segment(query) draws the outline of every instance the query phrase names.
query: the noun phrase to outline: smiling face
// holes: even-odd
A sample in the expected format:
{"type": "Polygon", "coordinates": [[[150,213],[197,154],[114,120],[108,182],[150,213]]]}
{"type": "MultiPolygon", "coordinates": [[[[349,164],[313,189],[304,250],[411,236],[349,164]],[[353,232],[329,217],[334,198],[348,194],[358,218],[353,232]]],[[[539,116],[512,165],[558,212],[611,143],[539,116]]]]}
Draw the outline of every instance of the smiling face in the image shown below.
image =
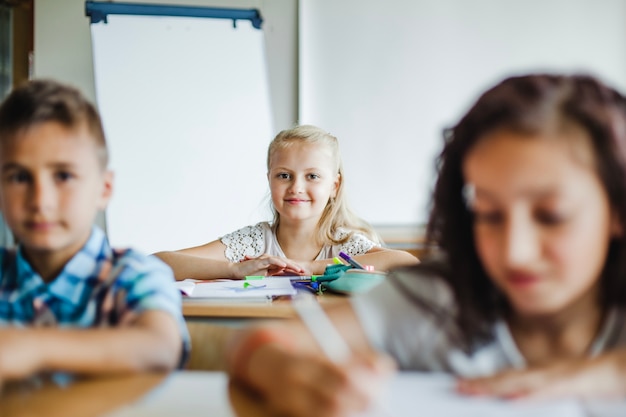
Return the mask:
{"type": "Polygon", "coordinates": [[[112,174],[102,167],[98,146],[83,125],[71,129],[56,122],[44,122],[33,126],[4,141],[0,147],[0,208],[7,223],[21,244],[26,255],[31,259],[35,256],[44,257],[61,266],[66,262],[86,243],[97,211],[105,208],[112,190],[112,174]]]}
{"type": "Polygon", "coordinates": [[[472,191],[468,204],[474,215],[474,237],[478,255],[488,275],[509,301],[515,314],[533,316],[554,314],[581,303],[597,306],[598,283],[606,258],[610,239],[613,235],[621,233],[613,220],[607,194],[596,173],[589,139],[583,130],[571,127],[566,131],[527,136],[500,130],[481,139],[466,156],[463,166],[464,179],[472,191]]]}
{"type": "Polygon", "coordinates": [[[273,205],[280,216],[281,222],[307,222],[315,226],[319,220],[330,198],[334,198],[338,188],[340,179],[331,150],[326,146],[320,143],[292,142],[276,150],[270,157],[269,164],[268,178],[273,205]]]}

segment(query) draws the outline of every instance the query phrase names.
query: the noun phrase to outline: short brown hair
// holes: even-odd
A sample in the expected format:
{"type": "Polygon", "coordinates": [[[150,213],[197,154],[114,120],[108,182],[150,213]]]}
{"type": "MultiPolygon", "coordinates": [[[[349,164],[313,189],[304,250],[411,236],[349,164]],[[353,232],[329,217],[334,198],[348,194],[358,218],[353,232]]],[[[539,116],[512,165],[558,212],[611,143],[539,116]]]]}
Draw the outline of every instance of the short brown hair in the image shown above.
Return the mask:
{"type": "Polygon", "coordinates": [[[28,128],[44,122],[56,122],[68,128],[77,128],[84,125],[94,140],[98,148],[98,158],[103,170],[108,164],[108,152],[102,123],[99,115],[93,104],[86,99],[78,89],[52,80],[41,79],[29,81],[13,90],[0,105],[0,143],[7,141],[28,128]]]}

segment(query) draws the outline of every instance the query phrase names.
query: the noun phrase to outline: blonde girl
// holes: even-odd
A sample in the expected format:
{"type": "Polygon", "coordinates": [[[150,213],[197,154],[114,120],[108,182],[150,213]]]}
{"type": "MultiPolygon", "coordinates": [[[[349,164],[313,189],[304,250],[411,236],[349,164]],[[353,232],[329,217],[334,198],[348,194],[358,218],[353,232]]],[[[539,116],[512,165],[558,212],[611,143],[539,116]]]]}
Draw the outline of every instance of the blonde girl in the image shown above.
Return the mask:
{"type": "Polygon", "coordinates": [[[272,222],[263,222],[237,230],[207,244],[172,252],[163,252],[156,254],[172,267],[178,279],[242,278],[247,275],[302,274],[322,274],[326,266],[342,251],[353,257],[359,262],[373,266],[378,270],[387,270],[391,267],[416,264],[418,259],[405,252],[383,248],[377,235],[369,224],[352,213],[346,202],[344,187],[344,176],[337,138],[315,126],[303,125],[279,133],[269,145],[267,157],[268,179],[274,218],[272,222]]]}

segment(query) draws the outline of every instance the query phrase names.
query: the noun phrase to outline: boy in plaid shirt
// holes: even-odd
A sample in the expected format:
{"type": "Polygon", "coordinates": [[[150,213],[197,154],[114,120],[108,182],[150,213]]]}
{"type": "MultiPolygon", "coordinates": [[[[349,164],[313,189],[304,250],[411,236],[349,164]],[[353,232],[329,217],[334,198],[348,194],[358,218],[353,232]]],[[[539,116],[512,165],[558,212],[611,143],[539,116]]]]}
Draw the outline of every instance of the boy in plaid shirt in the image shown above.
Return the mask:
{"type": "Polygon", "coordinates": [[[0,248],[0,379],[19,379],[42,371],[96,374],[172,369],[181,365],[189,349],[189,339],[182,315],[180,294],[173,284],[173,275],[170,269],[157,259],[131,250],[113,250],[101,229],[93,225],[97,212],[105,208],[113,190],[113,173],[107,169],[108,155],[102,124],[96,109],[76,89],[48,80],[30,81],[12,92],[0,106],[0,209],[19,246],[14,249],[0,248]]]}

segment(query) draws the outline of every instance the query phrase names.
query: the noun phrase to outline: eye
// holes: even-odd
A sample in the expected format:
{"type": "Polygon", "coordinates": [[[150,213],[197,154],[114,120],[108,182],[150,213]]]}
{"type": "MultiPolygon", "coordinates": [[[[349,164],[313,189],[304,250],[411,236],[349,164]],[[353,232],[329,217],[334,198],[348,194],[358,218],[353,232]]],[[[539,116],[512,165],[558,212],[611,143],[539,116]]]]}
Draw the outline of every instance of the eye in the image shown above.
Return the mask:
{"type": "Polygon", "coordinates": [[[319,174],[311,173],[307,175],[310,180],[316,180],[322,177],[319,174]]]}
{"type": "Polygon", "coordinates": [[[72,173],[68,171],[59,171],[55,173],[55,180],[59,181],[60,182],[66,182],[75,177],[76,176],[72,173]]]}
{"type": "Polygon", "coordinates": [[[290,174],[286,173],[282,172],[284,173],[280,173],[276,174],[276,178],[281,179],[287,179],[291,178],[290,174]]]}
{"type": "Polygon", "coordinates": [[[19,184],[28,182],[31,180],[31,176],[25,171],[13,171],[6,176],[8,182],[13,183],[19,184]]]}
{"type": "Polygon", "coordinates": [[[563,223],[565,221],[565,217],[561,214],[550,210],[537,210],[535,213],[535,219],[540,223],[547,226],[556,225],[563,223]]]}
{"type": "Polygon", "coordinates": [[[477,224],[498,225],[502,223],[504,219],[503,213],[496,211],[478,211],[474,210],[473,215],[474,223],[477,224]]]}

